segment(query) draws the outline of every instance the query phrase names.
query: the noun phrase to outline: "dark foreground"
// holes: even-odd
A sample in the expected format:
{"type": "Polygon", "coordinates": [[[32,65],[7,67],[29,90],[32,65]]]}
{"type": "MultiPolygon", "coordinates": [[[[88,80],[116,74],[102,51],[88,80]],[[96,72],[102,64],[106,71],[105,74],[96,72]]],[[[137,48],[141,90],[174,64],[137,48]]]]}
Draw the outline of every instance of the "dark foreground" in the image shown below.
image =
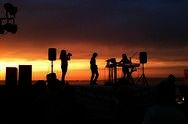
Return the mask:
{"type": "MultiPolygon", "coordinates": [[[[104,123],[102,122],[109,123],[136,124],[142,124],[145,113],[148,107],[156,103],[156,87],[146,87],[131,85],[123,85],[115,87],[113,86],[82,86],[64,85],[58,88],[50,89],[43,82],[39,82],[29,88],[16,88],[8,89],[4,86],[0,87],[0,114],[0,123],[3,124],[17,123],[32,124],[54,124],[79,123],[97,123],[95,122],[104,123]]],[[[186,115],[188,117],[187,99],[188,93],[188,86],[178,86],[179,92],[180,91],[177,97],[184,96],[184,101],[178,100],[183,103],[177,104],[177,107],[181,109],[186,115]]]]}

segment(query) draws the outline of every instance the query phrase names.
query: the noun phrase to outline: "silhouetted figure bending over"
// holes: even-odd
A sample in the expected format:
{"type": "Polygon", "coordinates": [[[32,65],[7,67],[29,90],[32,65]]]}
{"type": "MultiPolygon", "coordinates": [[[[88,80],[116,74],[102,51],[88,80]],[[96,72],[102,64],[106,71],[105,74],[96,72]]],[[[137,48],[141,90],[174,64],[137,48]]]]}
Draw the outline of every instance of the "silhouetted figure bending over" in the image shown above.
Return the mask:
{"type": "Polygon", "coordinates": [[[98,68],[96,64],[96,58],[98,54],[95,52],[94,52],[91,58],[90,63],[91,74],[90,85],[93,85],[98,84],[96,82],[98,78],[99,74],[98,72],[98,68]]]}
{"type": "Polygon", "coordinates": [[[62,76],[62,80],[61,78],[62,83],[65,83],[65,78],[68,67],[68,60],[70,60],[70,56],[72,56],[72,54],[70,53],[67,54],[66,50],[61,50],[60,56],[61,64],[62,76]]]}
{"type": "Polygon", "coordinates": [[[130,74],[131,75],[129,71],[129,69],[126,65],[125,67],[125,64],[130,64],[131,62],[128,58],[126,54],[122,54],[122,58],[120,62],[118,62],[123,64],[122,68],[123,76],[124,78],[128,77],[126,78],[130,78],[130,74]]]}

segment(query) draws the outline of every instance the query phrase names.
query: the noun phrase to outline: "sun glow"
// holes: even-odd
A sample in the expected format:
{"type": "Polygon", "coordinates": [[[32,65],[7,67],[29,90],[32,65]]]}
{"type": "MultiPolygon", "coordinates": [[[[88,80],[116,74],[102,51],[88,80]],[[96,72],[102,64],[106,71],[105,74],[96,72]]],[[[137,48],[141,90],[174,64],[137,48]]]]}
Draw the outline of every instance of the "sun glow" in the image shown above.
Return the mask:
{"type": "MultiPolygon", "coordinates": [[[[46,78],[46,74],[50,73],[51,71],[51,61],[45,60],[34,60],[16,59],[11,60],[9,59],[1,59],[0,62],[0,66],[1,70],[0,71],[0,76],[1,74],[0,80],[4,80],[5,78],[6,67],[17,67],[17,69],[19,65],[32,65],[32,74],[33,80],[37,80],[41,79],[45,80],[46,78]]],[[[72,59],[69,63],[68,67],[67,78],[69,80],[88,80],[90,75],[90,67],[89,60],[87,59],[72,59]]],[[[53,71],[56,73],[58,78],[60,79],[61,75],[61,64],[60,60],[53,61],[53,63],[54,66],[53,71]]],[[[96,60],[100,70],[104,68],[105,61],[102,59],[96,60]]]]}
{"type": "MultiPolygon", "coordinates": [[[[6,59],[6,58],[0,60],[0,80],[4,80],[5,78],[6,67],[17,67],[17,69],[19,65],[32,65],[32,79],[35,80],[40,80],[40,79],[44,80],[46,79],[46,75],[51,72],[51,61],[40,59],[42,60],[17,59],[6,59]]],[[[158,76],[160,77],[161,75],[165,76],[173,72],[174,67],[176,70],[174,74],[176,74],[179,76],[183,75],[183,67],[181,66],[187,66],[188,68],[188,64],[184,62],[175,62],[177,63],[171,62],[151,61],[149,61],[149,62],[145,64],[145,71],[147,76],[152,77],[158,76]]],[[[69,62],[68,71],[66,77],[67,80],[89,80],[90,78],[90,60],[88,59],[71,59],[69,62]]],[[[106,63],[105,59],[97,59],[97,63],[99,70],[99,80],[104,80],[108,78],[108,70],[109,69],[105,68],[106,63]]],[[[57,74],[58,79],[61,79],[61,64],[60,60],[57,60],[52,63],[54,63],[54,67],[53,71],[57,74]]],[[[141,68],[138,68],[136,72],[133,73],[133,76],[138,77],[141,73],[141,68]]],[[[118,76],[121,76],[121,68],[118,68],[118,76]]],[[[132,61],[138,63],[138,60],[134,60],[132,61]]],[[[118,62],[121,59],[117,59],[118,62]]]]}

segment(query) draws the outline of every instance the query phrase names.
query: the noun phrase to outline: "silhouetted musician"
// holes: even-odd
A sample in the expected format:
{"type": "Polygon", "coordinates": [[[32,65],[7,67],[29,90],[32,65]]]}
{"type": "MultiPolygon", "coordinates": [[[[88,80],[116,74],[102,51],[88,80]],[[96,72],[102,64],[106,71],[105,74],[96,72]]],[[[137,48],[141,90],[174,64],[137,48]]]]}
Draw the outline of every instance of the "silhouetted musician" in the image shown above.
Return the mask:
{"type": "Polygon", "coordinates": [[[122,54],[122,59],[118,62],[117,63],[115,58],[111,58],[107,60],[106,59],[107,64],[106,67],[109,68],[109,80],[113,79],[111,80],[115,82],[116,82],[117,76],[117,67],[122,67],[123,77],[123,78],[127,78],[128,79],[134,83],[132,76],[132,72],[136,71],[136,68],[140,66],[140,64],[136,63],[132,63],[131,60],[128,59],[126,54],[122,54]]]}
{"type": "Polygon", "coordinates": [[[131,62],[128,58],[126,54],[122,54],[122,58],[119,63],[119,64],[123,66],[122,67],[123,77],[126,78],[126,77],[129,78],[130,76],[129,67],[125,65],[127,64],[131,64],[131,62]]]}

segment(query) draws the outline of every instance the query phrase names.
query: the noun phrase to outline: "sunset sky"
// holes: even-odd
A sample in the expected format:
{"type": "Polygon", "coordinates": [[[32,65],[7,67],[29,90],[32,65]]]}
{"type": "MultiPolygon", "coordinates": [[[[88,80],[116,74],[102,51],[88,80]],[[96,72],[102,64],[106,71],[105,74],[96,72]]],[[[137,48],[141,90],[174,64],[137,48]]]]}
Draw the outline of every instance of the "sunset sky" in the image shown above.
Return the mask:
{"type": "MultiPolygon", "coordinates": [[[[18,26],[18,30],[16,34],[7,33],[0,36],[0,80],[4,79],[5,72],[5,68],[9,66],[17,66],[20,64],[33,64],[33,80],[44,79],[46,74],[50,72],[50,61],[48,61],[48,48],[53,47],[57,48],[57,61],[54,62],[55,68],[54,70],[60,79],[60,67],[59,54],[61,49],[65,49],[73,54],[73,55],[69,63],[69,69],[67,79],[74,80],[88,80],[90,75],[89,64],[89,59],[94,51],[98,52],[99,55],[97,60],[100,70],[100,79],[105,79],[107,74],[105,67],[105,60],[114,57],[118,60],[120,59],[122,53],[126,53],[130,57],[136,53],[132,60],[138,64],[139,52],[144,51],[148,52],[148,63],[145,64],[146,70],[146,75],[149,77],[164,77],[171,73],[178,77],[184,77],[183,69],[188,68],[188,6],[188,0],[0,0],[0,16],[3,17],[3,4],[9,2],[18,7],[18,12],[16,15],[16,23],[18,26]]],[[[139,75],[142,72],[136,72],[135,76],[139,75]]]]}

